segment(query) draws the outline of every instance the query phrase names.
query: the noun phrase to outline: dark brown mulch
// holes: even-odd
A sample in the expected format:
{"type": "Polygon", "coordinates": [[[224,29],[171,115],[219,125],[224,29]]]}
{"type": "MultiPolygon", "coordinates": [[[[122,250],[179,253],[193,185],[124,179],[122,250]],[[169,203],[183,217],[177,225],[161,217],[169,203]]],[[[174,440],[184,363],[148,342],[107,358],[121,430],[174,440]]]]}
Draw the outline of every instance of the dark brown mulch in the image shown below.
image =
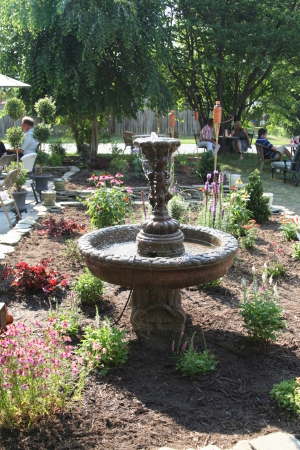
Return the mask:
{"type": "MultiPolygon", "coordinates": [[[[214,443],[225,450],[241,439],[253,437],[279,430],[300,436],[299,420],[290,416],[269,399],[269,392],[273,384],[299,375],[300,340],[299,309],[300,288],[299,277],[299,263],[290,257],[292,245],[285,243],[279,229],[279,218],[274,217],[260,227],[256,249],[239,251],[236,262],[223,279],[220,286],[212,289],[191,288],[182,290],[182,304],[188,315],[185,335],[189,338],[196,332],[195,343],[199,350],[203,350],[202,329],[208,347],[216,357],[216,370],[203,377],[183,378],[175,368],[175,362],[172,358],[171,345],[173,340],[178,341],[178,332],[135,334],[130,327],[130,308],[126,310],[119,327],[128,329],[127,338],[130,342],[130,354],[127,363],[103,377],[96,373],[91,374],[83,394],[81,407],[78,403],[71,411],[53,415],[38,422],[29,429],[13,430],[0,429],[0,449],[154,449],[164,445],[178,449],[195,448],[214,443]],[[243,323],[238,307],[242,299],[241,280],[243,276],[251,282],[253,264],[259,273],[268,256],[266,245],[275,241],[287,250],[289,268],[287,274],[278,281],[278,289],[289,329],[274,343],[269,343],[265,348],[252,345],[243,328],[243,323]]],[[[84,270],[84,264],[71,264],[65,254],[65,238],[56,239],[37,235],[42,218],[29,236],[24,236],[13,254],[8,255],[6,263],[12,265],[21,260],[35,264],[42,258],[51,258],[53,268],[69,274],[70,283],[84,270]]],[[[49,303],[42,292],[28,292],[17,291],[0,282],[0,302],[6,302],[15,319],[33,324],[36,318],[45,323],[48,316],[49,303]]],[[[101,317],[117,318],[127,300],[129,289],[118,286],[108,285],[100,310],[101,317]]],[[[83,208],[66,208],[64,215],[86,225],[89,232],[89,220],[83,208]]],[[[83,307],[81,313],[81,326],[95,322],[95,312],[93,308],[83,307]]],[[[67,302],[69,288],[57,288],[54,296],[63,304],[67,302]]],[[[136,208],[137,222],[141,212],[136,208]]],[[[58,219],[62,216],[53,214],[58,219]]]]}

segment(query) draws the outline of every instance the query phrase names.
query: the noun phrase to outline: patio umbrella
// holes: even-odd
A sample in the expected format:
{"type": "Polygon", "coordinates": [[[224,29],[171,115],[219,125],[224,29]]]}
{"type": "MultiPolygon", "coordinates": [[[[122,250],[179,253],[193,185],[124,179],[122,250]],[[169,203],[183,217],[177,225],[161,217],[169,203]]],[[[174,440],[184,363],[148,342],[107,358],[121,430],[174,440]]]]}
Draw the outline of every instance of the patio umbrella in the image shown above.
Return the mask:
{"type": "Polygon", "coordinates": [[[4,75],[0,74],[0,88],[6,88],[10,87],[19,88],[27,88],[31,87],[30,85],[14,79],[4,75]]]}

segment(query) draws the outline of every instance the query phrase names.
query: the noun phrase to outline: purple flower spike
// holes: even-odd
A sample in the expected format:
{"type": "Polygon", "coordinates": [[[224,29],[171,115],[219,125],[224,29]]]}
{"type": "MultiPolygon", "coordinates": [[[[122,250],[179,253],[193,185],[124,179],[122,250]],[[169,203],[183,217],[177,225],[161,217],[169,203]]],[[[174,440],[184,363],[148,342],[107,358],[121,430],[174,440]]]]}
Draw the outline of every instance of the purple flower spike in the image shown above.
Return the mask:
{"type": "Polygon", "coordinates": [[[180,335],[180,336],[184,336],[184,332],[182,331],[180,335]]]}
{"type": "Polygon", "coordinates": [[[208,192],[209,192],[209,184],[208,180],[205,184],[205,191],[208,192]]]}
{"type": "Polygon", "coordinates": [[[217,176],[218,175],[218,171],[216,171],[218,170],[214,171],[214,176],[217,176]]]}
{"type": "Polygon", "coordinates": [[[187,342],[185,342],[182,347],[182,351],[184,352],[185,351],[187,346],[187,342]]]}
{"type": "Polygon", "coordinates": [[[208,182],[211,178],[211,174],[209,172],[207,175],[207,180],[208,182]]]}

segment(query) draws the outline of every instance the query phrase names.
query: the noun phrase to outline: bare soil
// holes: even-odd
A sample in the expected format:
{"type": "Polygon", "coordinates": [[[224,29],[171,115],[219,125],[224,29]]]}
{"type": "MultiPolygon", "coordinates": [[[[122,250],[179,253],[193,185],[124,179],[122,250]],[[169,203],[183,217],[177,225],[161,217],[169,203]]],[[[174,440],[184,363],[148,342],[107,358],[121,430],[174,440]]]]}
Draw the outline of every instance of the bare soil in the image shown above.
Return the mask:
{"type": "MultiPolygon", "coordinates": [[[[126,309],[119,326],[128,331],[127,338],[130,342],[130,354],[127,363],[103,377],[96,373],[91,373],[83,393],[81,405],[75,404],[71,411],[65,411],[43,419],[28,429],[14,430],[0,429],[0,449],[38,449],[155,449],[165,445],[177,449],[200,448],[208,444],[215,444],[224,449],[228,449],[238,441],[280,430],[300,436],[299,419],[290,416],[269,399],[269,392],[274,384],[299,375],[300,340],[299,309],[300,290],[299,273],[299,262],[291,258],[291,244],[285,242],[279,228],[280,217],[273,217],[260,226],[256,248],[249,250],[239,250],[237,260],[217,288],[205,289],[195,287],[182,290],[182,304],[188,315],[185,334],[190,339],[195,331],[195,344],[201,352],[204,348],[201,330],[204,331],[207,346],[214,354],[217,362],[216,370],[203,377],[183,378],[175,368],[175,362],[172,358],[171,345],[173,340],[178,341],[179,334],[170,332],[139,334],[132,332],[129,319],[130,307],[126,309]],[[278,289],[288,328],[275,342],[262,347],[252,344],[246,335],[238,307],[242,300],[241,280],[243,276],[251,283],[253,265],[260,271],[268,257],[266,246],[275,241],[284,248],[288,257],[288,273],[278,280],[278,289]]],[[[7,256],[5,264],[13,265],[22,260],[36,265],[41,258],[50,259],[53,268],[67,274],[70,284],[84,271],[84,264],[71,264],[65,254],[67,237],[55,239],[36,233],[47,216],[39,221],[30,234],[22,238],[14,253],[7,256]]],[[[37,317],[41,323],[46,321],[49,314],[49,300],[41,291],[29,292],[9,287],[4,281],[0,283],[0,301],[6,303],[15,320],[33,324],[37,317]]],[[[103,319],[106,315],[115,320],[122,310],[130,291],[122,286],[108,285],[99,311],[103,319]]],[[[83,207],[66,207],[64,216],[86,224],[86,232],[90,231],[90,222],[83,207]]],[[[85,325],[95,323],[95,309],[90,307],[81,307],[81,332],[85,325]]],[[[71,286],[55,288],[55,296],[61,304],[68,304],[71,286]]],[[[87,187],[86,176],[81,173],[68,185],[68,189],[87,187]]],[[[136,220],[140,222],[140,209],[135,207],[136,220]]],[[[51,214],[56,219],[60,219],[60,214],[51,214]]],[[[72,237],[76,239],[81,235],[77,234],[72,237]]],[[[73,345],[79,344],[76,338],[73,345]]]]}

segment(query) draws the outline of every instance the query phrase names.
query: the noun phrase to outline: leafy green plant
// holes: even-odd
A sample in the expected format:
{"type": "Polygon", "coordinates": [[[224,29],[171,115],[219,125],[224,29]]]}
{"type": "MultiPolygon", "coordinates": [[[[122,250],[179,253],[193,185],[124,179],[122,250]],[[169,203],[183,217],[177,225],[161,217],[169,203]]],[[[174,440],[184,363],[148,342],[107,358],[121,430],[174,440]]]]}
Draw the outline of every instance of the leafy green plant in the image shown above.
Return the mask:
{"type": "Polygon", "coordinates": [[[48,154],[42,150],[39,150],[37,151],[36,164],[40,166],[40,170],[39,168],[40,173],[42,173],[43,167],[43,166],[48,164],[49,160],[49,154],[48,154]]]}
{"type": "Polygon", "coordinates": [[[80,363],[79,358],[73,355],[70,347],[65,344],[71,341],[69,337],[62,335],[49,324],[46,330],[40,329],[38,335],[24,324],[19,322],[8,326],[6,331],[1,335],[0,344],[0,425],[11,427],[27,424],[29,426],[35,421],[58,410],[62,410],[66,404],[70,405],[74,401],[80,399],[80,395],[83,388],[86,375],[86,371],[80,363]]]}
{"type": "Polygon", "coordinates": [[[282,408],[292,412],[298,416],[300,416],[300,378],[294,378],[289,380],[285,380],[278,384],[275,384],[270,392],[271,399],[276,401],[282,408]]]}
{"type": "Polygon", "coordinates": [[[17,191],[20,191],[23,185],[25,184],[29,177],[28,172],[24,167],[21,161],[18,163],[13,161],[7,168],[7,172],[18,169],[19,171],[19,173],[16,179],[15,183],[15,187],[17,191]]]}
{"type": "Polygon", "coordinates": [[[83,260],[83,258],[78,248],[78,242],[74,240],[70,239],[69,239],[65,242],[66,245],[66,249],[64,253],[69,259],[71,263],[71,264],[76,263],[82,262],[83,260]]]}
{"type": "Polygon", "coordinates": [[[66,155],[66,151],[63,145],[61,139],[60,141],[53,143],[50,144],[50,150],[52,155],[56,154],[60,156],[63,160],[64,159],[66,155]]]}
{"type": "Polygon", "coordinates": [[[71,291],[71,302],[70,307],[61,308],[56,300],[56,308],[55,312],[52,308],[51,300],[49,300],[50,308],[50,322],[55,330],[56,330],[63,334],[70,336],[76,336],[78,332],[79,328],[79,312],[78,303],[73,291],[71,291]]]}
{"type": "Polygon", "coordinates": [[[112,157],[115,158],[119,157],[119,156],[124,154],[124,149],[120,148],[116,143],[112,143],[114,144],[111,144],[111,149],[112,157]]]}
{"type": "Polygon", "coordinates": [[[205,283],[200,285],[201,288],[205,289],[209,289],[220,286],[222,281],[222,278],[219,278],[210,282],[205,283]]]}
{"type": "MultiPolygon", "coordinates": [[[[55,101],[53,101],[52,97],[48,97],[46,94],[45,98],[40,99],[36,102],[34,106],[38,116],[39,117],[43,119],[43,123],[49,122],[53,122],[55,116],[56,110],[56,106],[55,101]]],[[[40,140],[42,141],[40,142],[46,142],[44,141],[40,140]]]]}
{"type": "Polygon", "coordinates": [[[102,296],[104,292],[105,288],[104,282],[96,277],[86,268],[86,272],[80,275],[76,281],[73,286],[74,291],[79,298],[81,300],[82,304],[93,305],[102,301],[102,296]]]}
{"type": "Polygon", "coordinates": [[[145,179],[146,178],[143,170],[142,159],[141,161],[140,157],[133,154],[132,156],[134,156],[133,163],[135,169],[135,173],[136,177],[143,179],[145,179]]]}
{"type": "Polygon", "coordinates": [[[267,266],[265,264],[262,276],[263,284],[259,287],[255,273],[255,269],[253,266],[253,283],[248,287],[245,280],[242,278],[243,296],[243,302],[240,306],[241,311],[240,312],[245,322],[244,327],[247,331],[249,336],[255,340],[258,341],[276,340],[276,334],[286,328],[286,323],[283,319],[283,310],[278,303],[279,300],[276,283],[271,290],[272,280],[272,276],[268,282],[267,266]]]}
{"type": "Polygon", "coordinates": [[[121,179],[122,175],[118,173],[115,178],[110,175],[94,176],[92,175],[88,180],[94,182],[98,188],[96,191],[83,202],[87,206],[87,210],[86,214],[92,218],[91,223],[92,227],[102,228],[125,223],[125,218],[131,208],[130,201],[130,194],[133,192],[129,186],[123,191],[121,187],[122,182],[121,179]],[[112,187],[108,188],[106,185],[106,180],[111,183],[112,187]]]}
{"type": "Polygon", "coordinates": [[[52,129],[51,125],[49,124],[37,124],[34,128],[33,135],[34,139],[38,140],[39,142],[44,143],[49,139],[52,129]]]}
{"type": "Polygon", "coordinates": [[[270,254],[268,260],[265,264],[266,267],[269,275],[272,275],[273,278],[277,278],[283,276],[284,276],[287,271],[287,258],[285,258],[285,250],[279,246],[275,241],[273,244],[268,244],[266,248],[267,250],[270,254]]]}
{"type": "Polygon", "coordinates": [[[252,216],[256,221],[261,222],[266,221],[271,216],[271,212],[269,206],[269,199],[263,196],[264,191],[263,184],[260,178],[259,172],[257,169],[250,174],[249,178],[249,182],[245,188],[249,196],[249,199],[247,203],[247,210],[252,211],[252,216]]]}
{"type": "Polygon", "coordinates": [[[129,165],[127,159],[117,156],[112,159],[109,166],[111,173],[115,173],[116,172],[121,173],[126,177],[127,174],[129,169],[129,165]]]}
{"type": "Polygon", "coordinates": [[[124,337],[126,333],[126,330],[120,330],[115,327],[111,326],[110,322],[107,317],[100,328],[99,321],[98,310],[97,312],[97,328],[93,328],[90,326],[86,327],[84,331],[84,335],[79,348],[78,353],[84,360],[89,368],[92,369],[96,368],[100,370],[101,374],[106,374],[108,370],[117,367],[126,361],[128,352],[128,343],[124,342],[124,337]]]}
{"type": "Polygon", "coordinates": [[[4,107],[4,114],[6,114],[11,117],[14,121],[14,125],[16,128],[16,120],[24,116],[25,114],[25,106],[22,100],[15,97],[8,99],[7,102],[4,107]]]}
{"type": "Polygon", "coordinates": [[[297,230],[299,229],[300,225],[298,217],[294,218],[287,219],[285,214],[285,212],[282,220],[282,224],[279,228],[281,229],[286,240],[290,241],[297,240],[297,230]]]}
{"type": "Polygon", "coordinates": [[[241,248],[245,249],[246,248],[253,248],[255,245],[257,239],[258,229],[259,226],[255,223],[255,220],[250,220],[248,225],[244,225],[243,227],[246,231],[246,235],[240,238],[240,242],[241,248]]]}
{"type": "Polygon", "coordinates": [[[298,260],[300,260],[300,242],[296,242],[298,243],[293,243],[292,247],[293,251],[292,257],[298,260]]]}
{"type": "Polygon", "coordinates": [[[188,202],[187,202],[182,198],[180,194],[175,194],[172,199],[168,202],[167,209],[171,217],[179,221],[180,222],[182,221],[185,214],[188,210],[189,206],[188,202]]]}
{"type": "MultiPolygon", "coordinates": [[[[212,151],[208,151],[201,155],[201,158],[198,164],[198,168],[197,173],[202,181],[205,182],[207,178],[207,174],[210,173],[210,174],[214,173],[214,157],[212,151]]],[[[219,173],[220,167],[218,164],[216,169],[219,173]]]]}
{"type": "Polygon", "coordinates": [[[176,369],[181,371],[183,376],[204,375],[208,372],[215,369],[215,358],[213,354],[206,348],[206,344],[203,332],[202,330],[202,334],[205,348],[202,353],[198,353],[194,346],[194,338],[196,333],[195,331],[192,337],[188,349],[187,348],[188,342],[186,341],[181,347],[182,338],[185,334],[183,332],[181,333],[177,347],[177,351],[175,352],[175,340],[172,345],[172,350],[175,354],[176,361],[176,369]]]}
{"type": "Polygon", "coordinates": [[[9,143],[13,149],[21,148],[20,147],[25,138],[25,134],[22,129],[21,127],[11,127],[13,128],[8,128],[6,132],[6,137],[9,143]]]}
{"type": "Polygon", "coordinates": [[[57,153],[53,153],[50,155],[49,156],[47,164],[54,167],[62,166],[62,162],[63,162],[62,156],[57,153]]]}

